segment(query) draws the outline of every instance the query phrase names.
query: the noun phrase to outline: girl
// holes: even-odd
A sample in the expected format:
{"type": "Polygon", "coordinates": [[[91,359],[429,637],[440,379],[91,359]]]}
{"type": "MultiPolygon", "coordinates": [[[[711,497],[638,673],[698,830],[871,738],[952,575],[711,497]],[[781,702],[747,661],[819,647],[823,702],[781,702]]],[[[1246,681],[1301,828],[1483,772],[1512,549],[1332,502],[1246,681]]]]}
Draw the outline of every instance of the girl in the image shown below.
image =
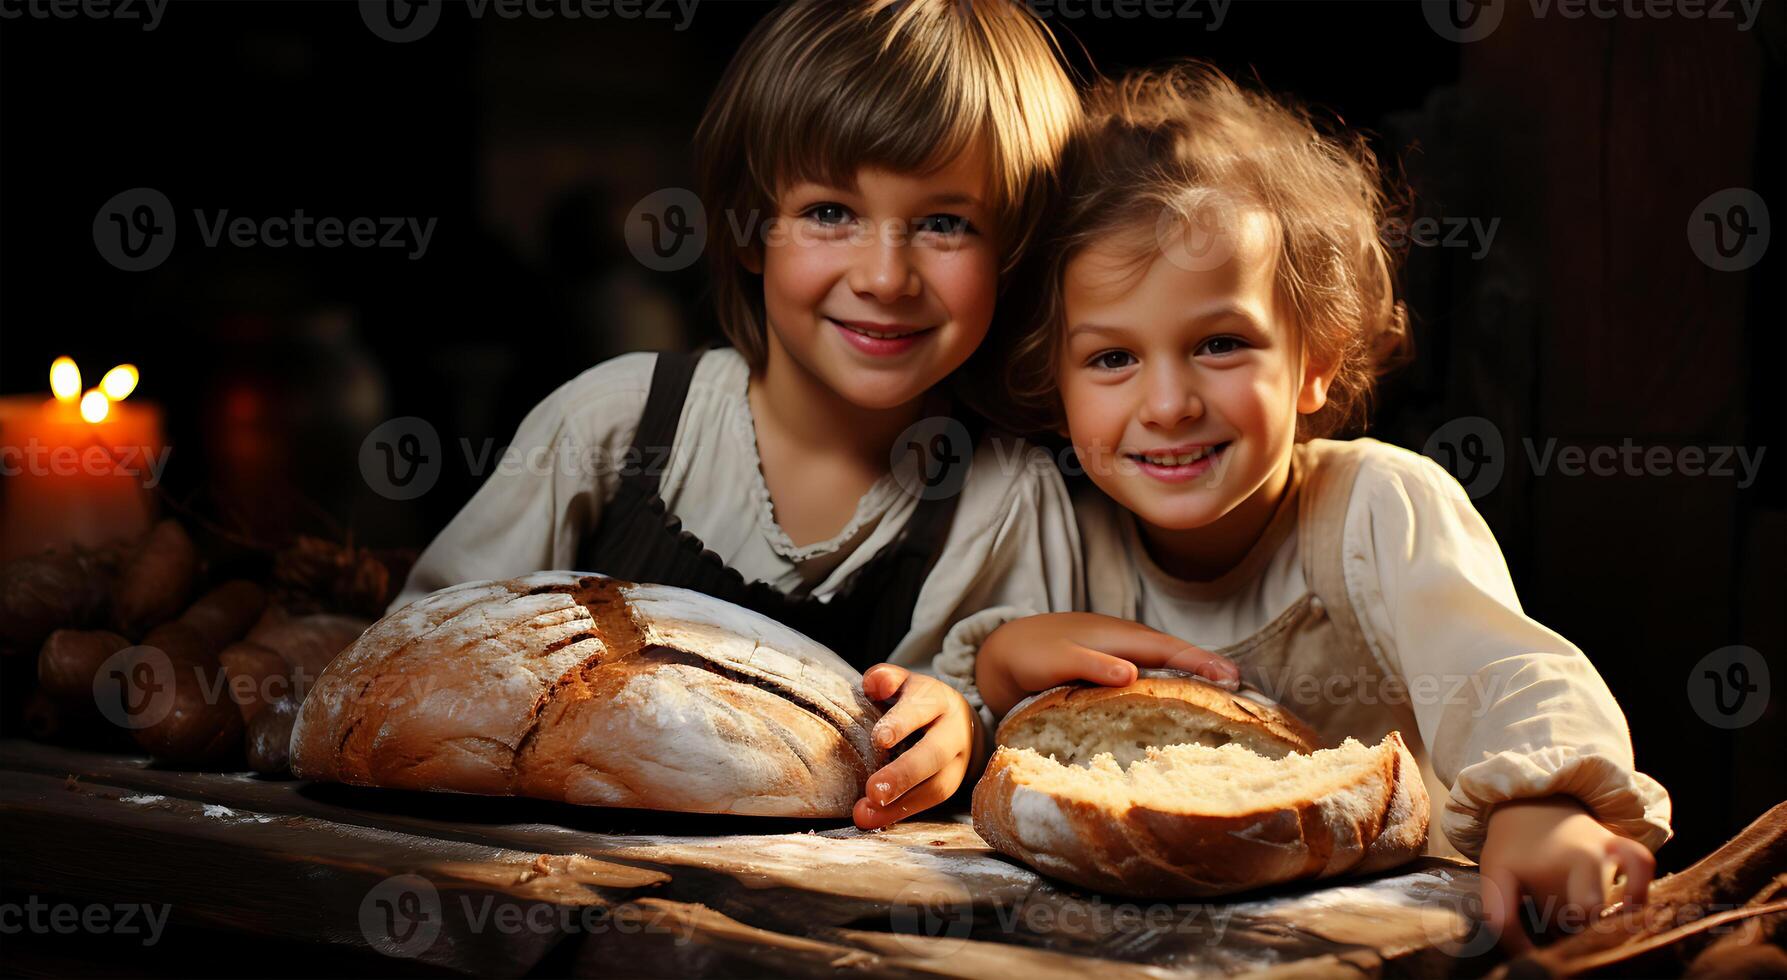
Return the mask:
{"type": "Polygon", "coordinates": [[[1092,485],[1076,496],[1093,614],[1042,615],[997,627],[972,661],[958,649],[938,667],[973,679],[995,716],[1029,692],[1072,678],[1124,683],[1135,670],[1099,651],[1156,630],[1230,656],[1246,678],[1305,717],[1325,738],[1374,740],[1399,728],[1419,761],[1438,811],[1432,850],[1480,857],[1489,925],[1518,947],[1525,935],[1509,929],[1520,893],[1601,908],[1607,874],[1624,872],[1627,900],[1642,900],[1654,866],[1651,852],[1671,835],[1666,791],[1635,769],[1625,719],[1592,664],[1566,640],[1524,615],[1493,537],[1454,478],[1426,458],[1371,440],[1321,439],[1360,418],[1375,373],[1403,340],[1405,315],[1393,292],[1393,261],[1377,235],[1386,211],[1374,161],[1360,139],[1322,136],[1301,110],[1239,88],[1210,67],[1190,65],[1101,85],[1088,96],[1088,130],[1064,162],[1068,201],[1045,249],[1044,313],[1010,359],[1014,402],[1067,433],[1092,485]]]}
{"type": "Polygon", "coordinates": [[[719,320],[732,346],[700,355],[630,354],[594,367],[555,391],[523,420],[508,455],[524,465],[500,467],[421,556],[395,605],[457,582],[566,567],[691,588],[759,610],[824,642],[867,672],[864,692],[875,701],[899,697],[875,732],[883,749],[924,728],[918,744],[872,776],[855,818],[864,827],[879,827],[948,798],[969,768],[982,721],[958,692],[924,673],[950,627],[982,607],[1009,603],[1038,612],[1071,608],[1082,597],[1077,536],[1066,491],[1050,467],[985,437],[973,446],[940,389],[986,337],[1002,276],[1022,251],[1057,172],[1059,151],[1078,118],[1079,100],[1042,25],[1016,2],[794,0],[774,10],[751,32],[727,70],[695,137],[719,320]]]}

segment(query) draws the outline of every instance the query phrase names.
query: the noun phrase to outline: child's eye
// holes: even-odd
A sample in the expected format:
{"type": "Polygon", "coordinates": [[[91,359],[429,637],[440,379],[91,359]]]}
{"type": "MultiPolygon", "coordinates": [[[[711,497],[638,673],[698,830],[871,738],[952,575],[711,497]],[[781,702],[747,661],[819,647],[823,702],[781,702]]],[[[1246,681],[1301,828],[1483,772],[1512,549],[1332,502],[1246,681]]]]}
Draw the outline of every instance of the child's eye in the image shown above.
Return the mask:
{"type": "Polygon", "coordinates": [[[1107,350],[1094,355],[1088,362],[1089,366],[1104,370],[1119,370],[1135,363],[1135,358],[1129,352],[1120,350],[1107,350]]]}
{"type": "Polygon", "coordinates": [[[919,219],[914,225],[918,232],[953,236],[972,232],[974,228],[970,222],[962,216],[950,214],[935,214],[919,219]]]}
{"type": "Polygon", "coordinates": [[[1219,336],[1208,339],[1201,344],[1197,353],[1218,356],[1234,353],[1246,347],[1246,342],[1237,337],[1229,336],[1219,336]]]}
{"type": "Polygon", "coordinates": [[[802,216],[823,225],[833,226],[845,223],[851,216],[850,210],[841,205],[827,202],[814,205],[802,212],[802,216]]]}

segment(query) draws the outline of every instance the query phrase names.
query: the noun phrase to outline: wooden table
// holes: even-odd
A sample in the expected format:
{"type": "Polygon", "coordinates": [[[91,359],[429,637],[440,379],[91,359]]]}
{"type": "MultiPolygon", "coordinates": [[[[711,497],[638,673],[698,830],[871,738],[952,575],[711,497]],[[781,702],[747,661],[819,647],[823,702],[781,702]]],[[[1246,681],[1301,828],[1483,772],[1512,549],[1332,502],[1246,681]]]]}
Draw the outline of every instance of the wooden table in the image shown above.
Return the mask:
{"type": "Polygon", "coordinates": [[[1472,965],[1459,957],[1486,951],[1470,938],[1477,876],[1468,865],[1432,858],[1374,878],[1242,896],[1235,901],[1148,903],[1097,895],[1058,885],[987,849],[961,814],[863,834],[847,824],[598,809],[535,801],[371,790],[228,773],[157,770],[144,759],[0,739],[0,831],[7,843],[0,876],[5,903],[40,894],[67,903],[150,903],[168,908],[167,930],[250,938],[282,952],[263,965],[232,963],[237,975],[352,963],[386,972],[483,975],[738,976],[1155,977],[1250,974],[1272,976],[1447,975],[1472,965]]]}

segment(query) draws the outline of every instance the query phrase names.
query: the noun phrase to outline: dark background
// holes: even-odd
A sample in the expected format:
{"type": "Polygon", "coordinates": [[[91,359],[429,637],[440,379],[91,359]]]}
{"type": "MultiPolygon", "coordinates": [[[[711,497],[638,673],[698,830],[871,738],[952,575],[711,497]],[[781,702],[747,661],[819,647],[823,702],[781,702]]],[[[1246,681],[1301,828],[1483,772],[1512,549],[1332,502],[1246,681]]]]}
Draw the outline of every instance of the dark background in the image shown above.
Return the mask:
{"type": "MultiPolygon", "coordinates": [[[[142,367],[140,397],[162,403],[175,452],[167,486],[172,503],[267,541],[301,530],[420,548],[479,483],[459,446],[502,446],[528,407],[573,374],[628,348],[688,345],[710,338],[701,267],[665,275],[633,261],[621,238],[628,209],[651,190],[689,184],[688,141],[715,79],[764,4],[702,0],[686,31],[667,20],[472,17],[452,2],[426,37],[398,45],[373,34],[352,2],[174,2],[155,31],[117,20],[24,18],[0,22],[0,392],[42,392],[51,358],[71,353],[93,377],[120,360],[142,367]],[[393,216],[438,219],[426,256],[412,262],[401,249],[204,247],[192,209],[251,216],[393,216]],[[448,448],[438,485],[418,501],[392,502],[369,490],[356,459],[368,430],[399,415],[426,418],[448,448]],[[117,192],[146,185],[167,195],[179,217],[173,256],[146,273],[116,270],[94,248],[94,215],[117,192]]],[[[1417,216],[1499,222],[1491,247],[1413,246],[1405,275],[1419,357],[1387,384],[1372,434],[1420,451],[1451,420],[1481,416],[1503,440],[1501,477],[1476,501],[1501,542],[1529,612],[1588,651],[1627,710],[1641,765],[1673,792],[1679,837],[1659,855],[1665,870],[1697,859],[1787,793],[1779,696],[1759,722],[1731,732],[1709,725],[1693,706],[1696,662],[1722,646],[1748,644],[1769,660],[1776,690],[1787,683],[1787,493],[1781,467],[1782,243],[1746,272],[1718,272],[1696,258],[1685,232],[1698,201],[1725,187],[1752,188],[1783,218],[1783,3],[1769,0],[1748,32],[1730,20],[1538,16],[1517,0],[1488,39],[1460,45],[1432,30],[1417,3],[1236,0],[1216,31],[1204,20],[1050,19],[1081,73],[1199,55],[1374,132],[1388,170],[1408,177],[1417,216]],[[1745,446],[1765,452],[1759,481],[1744,489],[1736,477],[1536,473],[1524,446],[1555,438],[1559,445],[1745,446]]]]}

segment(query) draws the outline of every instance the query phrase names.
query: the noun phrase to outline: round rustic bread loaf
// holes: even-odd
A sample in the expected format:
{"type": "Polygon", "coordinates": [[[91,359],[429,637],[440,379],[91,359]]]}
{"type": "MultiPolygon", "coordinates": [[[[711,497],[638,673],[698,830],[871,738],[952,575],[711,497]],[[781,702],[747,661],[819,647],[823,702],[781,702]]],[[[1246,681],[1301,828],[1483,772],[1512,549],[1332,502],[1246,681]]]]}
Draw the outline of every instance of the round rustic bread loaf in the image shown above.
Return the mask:
{"type": "Polygon", "coordinates": [[[847,817],[877,759],[869,732],[878,714],[861,693],[859,674],[831,650],[764,616],[686,589],[626,582],[588,573],[550,571],[514,579],[458,585],[419,599],[378,622],[329,665],[303,702],[291,738],[292,769],[298,776],[370,786],[534,797],[583,804],[703,812],[812,817],[847,817]]]}
{"type": "Polygon", "coordinates": [[[975,828],[991,847],[1054,877],[1107,892],[1153,898],[1217,896],[1293,880],[1384,869],[1421,855],[1427,838],[1429,801],[1415,762],[1395,731],[1374,747],[1349,739],[1338,748],[1318,749],[1316,736],[1300,721],[1263,698],[1232,693],[1192,676],[1148,671],[1136,683],[1124,688],[1067,687],[1045,692],[1015,707],[998,729],[999,746],[972,796],[975,828]]]}

